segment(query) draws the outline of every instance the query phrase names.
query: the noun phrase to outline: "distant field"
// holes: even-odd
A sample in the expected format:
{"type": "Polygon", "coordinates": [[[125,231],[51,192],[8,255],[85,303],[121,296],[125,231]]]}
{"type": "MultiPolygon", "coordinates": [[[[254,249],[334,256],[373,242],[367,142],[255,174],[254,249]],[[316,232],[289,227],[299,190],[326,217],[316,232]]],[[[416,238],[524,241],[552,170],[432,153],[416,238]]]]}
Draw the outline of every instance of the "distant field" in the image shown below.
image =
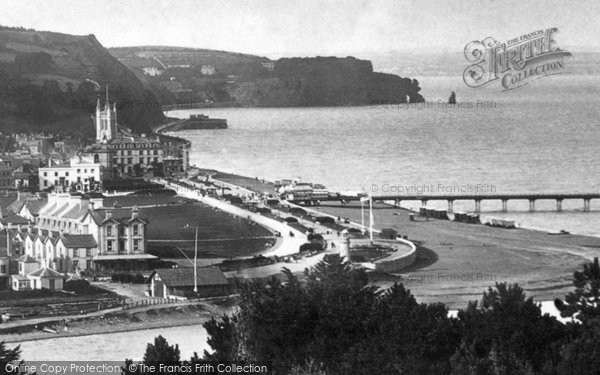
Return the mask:
{"type": "Polygon", "coordinates": [[[203,205],[195,204],[186,204],[182,205],[173,205],[149,208],[140,208],[140,216],[149,221],[147,235],[149,252],[160,257],[175,258],[184,257],[177,247],[181,248],[189,257],[193,257],[195,233],[195,227],[198,226],[198,253],[200,257],[230,257],[250,255],[263,250],[275,242],[273,235],[265,228],[245,219],[236,217],[203,205]]]}

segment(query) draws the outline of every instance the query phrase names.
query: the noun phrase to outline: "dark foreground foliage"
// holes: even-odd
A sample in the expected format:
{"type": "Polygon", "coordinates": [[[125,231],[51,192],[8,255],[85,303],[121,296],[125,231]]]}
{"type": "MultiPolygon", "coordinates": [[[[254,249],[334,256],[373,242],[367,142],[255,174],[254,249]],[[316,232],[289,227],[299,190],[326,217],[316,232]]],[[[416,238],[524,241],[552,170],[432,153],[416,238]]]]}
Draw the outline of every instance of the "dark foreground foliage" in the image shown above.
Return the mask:
{"type": "MultiPolygon", "coordinates": [[[[369,285],[364,271],[356,269],[335,255],[328,255],[317,265],[298,277],[285,269],[285,280],[271,279],[266,286],[255,283],[241,285],[239,310],[233,315],[211,320],[205,323],[212,352],[205,351],[203,360],[220,361],[267,361],[271,363],[275,374],[461,374],[528,375],[600,374],[600,308],[599,304],[600,276],[597,260],[574,275],[575,291],[556,303],[563,316],[577,318],[577,323],[562,324],[549,315],[542,315],[540,308],[518,285],[498,284],[484,292],[482,301],[471,303],[454,318],[449,317],[447,308],[442,304],[419,304],[408,290],[398,283],[383,292],[369,285]]],[[[172,346],[161,336],[148,345],[144,362],[194,363],[201,360],[197,355],[188,360],[181,359],[177,345],[172,346]]],[[[12,351],[1,345],[0,362],[18,359],[18,350],[12,351]]]]}

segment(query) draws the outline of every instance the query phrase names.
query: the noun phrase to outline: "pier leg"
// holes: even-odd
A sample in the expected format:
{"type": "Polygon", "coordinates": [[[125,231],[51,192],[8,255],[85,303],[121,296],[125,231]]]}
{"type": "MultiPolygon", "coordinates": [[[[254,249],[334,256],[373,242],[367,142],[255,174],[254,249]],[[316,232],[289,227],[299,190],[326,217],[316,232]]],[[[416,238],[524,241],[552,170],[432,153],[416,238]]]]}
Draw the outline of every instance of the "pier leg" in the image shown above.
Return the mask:
{"type": "Polygon", "coordinates": [[[531,212],[535,212],[535,200],[529,200],[529,211],[531,212]]]}
{"type": "Polygon", "coordinates": [[[398,207],[399,209],[401,202],[401,200],[397,199],[395,201],[395,207],[398,207]]]}
{"type": "Polygon", "coordinates": [[[421,200],[422,206],[422,207],[426,207],[427,205],[427,200],[421,200]]]}
{"type": "Polygon", "coordinates": [[[561,212],[562,210],[562,199],[558,199],[556,200],[557,208],[557,212],[561,212]]]}
{"type": "Polygon", "coordinates": [[[502,200],[502,212],[507,212],[507,206],[508,200],[502,200]]]}
{"type": "Polygon", "coordinates": [[[584,211],[586,212],[590,211],[590,199],[584,199],[584,211]]]}
{"type": "Polygon", "coordinates": [[[475,200],[475,211],[476,213],[480,213],[481,209],[481,200],[475,200]]]}
{"type": "Polygon", "coordinates": [[[449,200],[447,201],[448,205],[448,209],[447,212],[449,213],[453,213],[453,200],[449,200]]]}

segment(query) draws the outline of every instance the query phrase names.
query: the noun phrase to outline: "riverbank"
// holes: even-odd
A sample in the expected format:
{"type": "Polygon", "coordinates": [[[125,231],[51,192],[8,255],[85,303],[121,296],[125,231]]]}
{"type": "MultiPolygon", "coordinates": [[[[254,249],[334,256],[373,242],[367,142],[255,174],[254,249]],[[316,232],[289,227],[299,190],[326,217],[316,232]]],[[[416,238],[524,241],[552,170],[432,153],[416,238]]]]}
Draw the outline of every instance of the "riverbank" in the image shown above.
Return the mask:
{"type": "Polygon", "coordinates": [[[17,343],[27,341],[54,339],[64,337],[73,337],[134,331],[161,328],[197,325],[204,323],[212,317],[224,314],[230,314],[233,310],[235,303],[233,298],[225,298],[210,302],[203,302],[192,304],[184,304],[176,306],[160,305],[122,311],[106,313],[102,315],[65,320],[58,320],[54,323],[40,324],[37,329],[33,324],[13,329],[10,333],[1,332],[2,340],[8,343],[17,343]],[[44,327],[57,331],[55,333],[45,332],[40,329],[44,327]]]}

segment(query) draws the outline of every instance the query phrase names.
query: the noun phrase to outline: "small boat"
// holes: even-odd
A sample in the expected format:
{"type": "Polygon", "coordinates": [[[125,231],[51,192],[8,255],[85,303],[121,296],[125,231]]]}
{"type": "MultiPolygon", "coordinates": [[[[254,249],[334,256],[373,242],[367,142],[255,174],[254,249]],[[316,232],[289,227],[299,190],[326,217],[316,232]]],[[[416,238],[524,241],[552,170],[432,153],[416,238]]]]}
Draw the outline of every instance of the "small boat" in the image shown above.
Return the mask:
{"type": "Polygon", "coordinates": [[[58,333],[58,331],[54,329],[46,327],[43,327],[42,330],[44,332],[56,334],[58,333]]]}
{"type": "Polygon", "coordinates": [[[570,232],[563,229],[562,229],[558,232],[548,232],[548,235],[569,235],[570,233],[570,232]]]}

